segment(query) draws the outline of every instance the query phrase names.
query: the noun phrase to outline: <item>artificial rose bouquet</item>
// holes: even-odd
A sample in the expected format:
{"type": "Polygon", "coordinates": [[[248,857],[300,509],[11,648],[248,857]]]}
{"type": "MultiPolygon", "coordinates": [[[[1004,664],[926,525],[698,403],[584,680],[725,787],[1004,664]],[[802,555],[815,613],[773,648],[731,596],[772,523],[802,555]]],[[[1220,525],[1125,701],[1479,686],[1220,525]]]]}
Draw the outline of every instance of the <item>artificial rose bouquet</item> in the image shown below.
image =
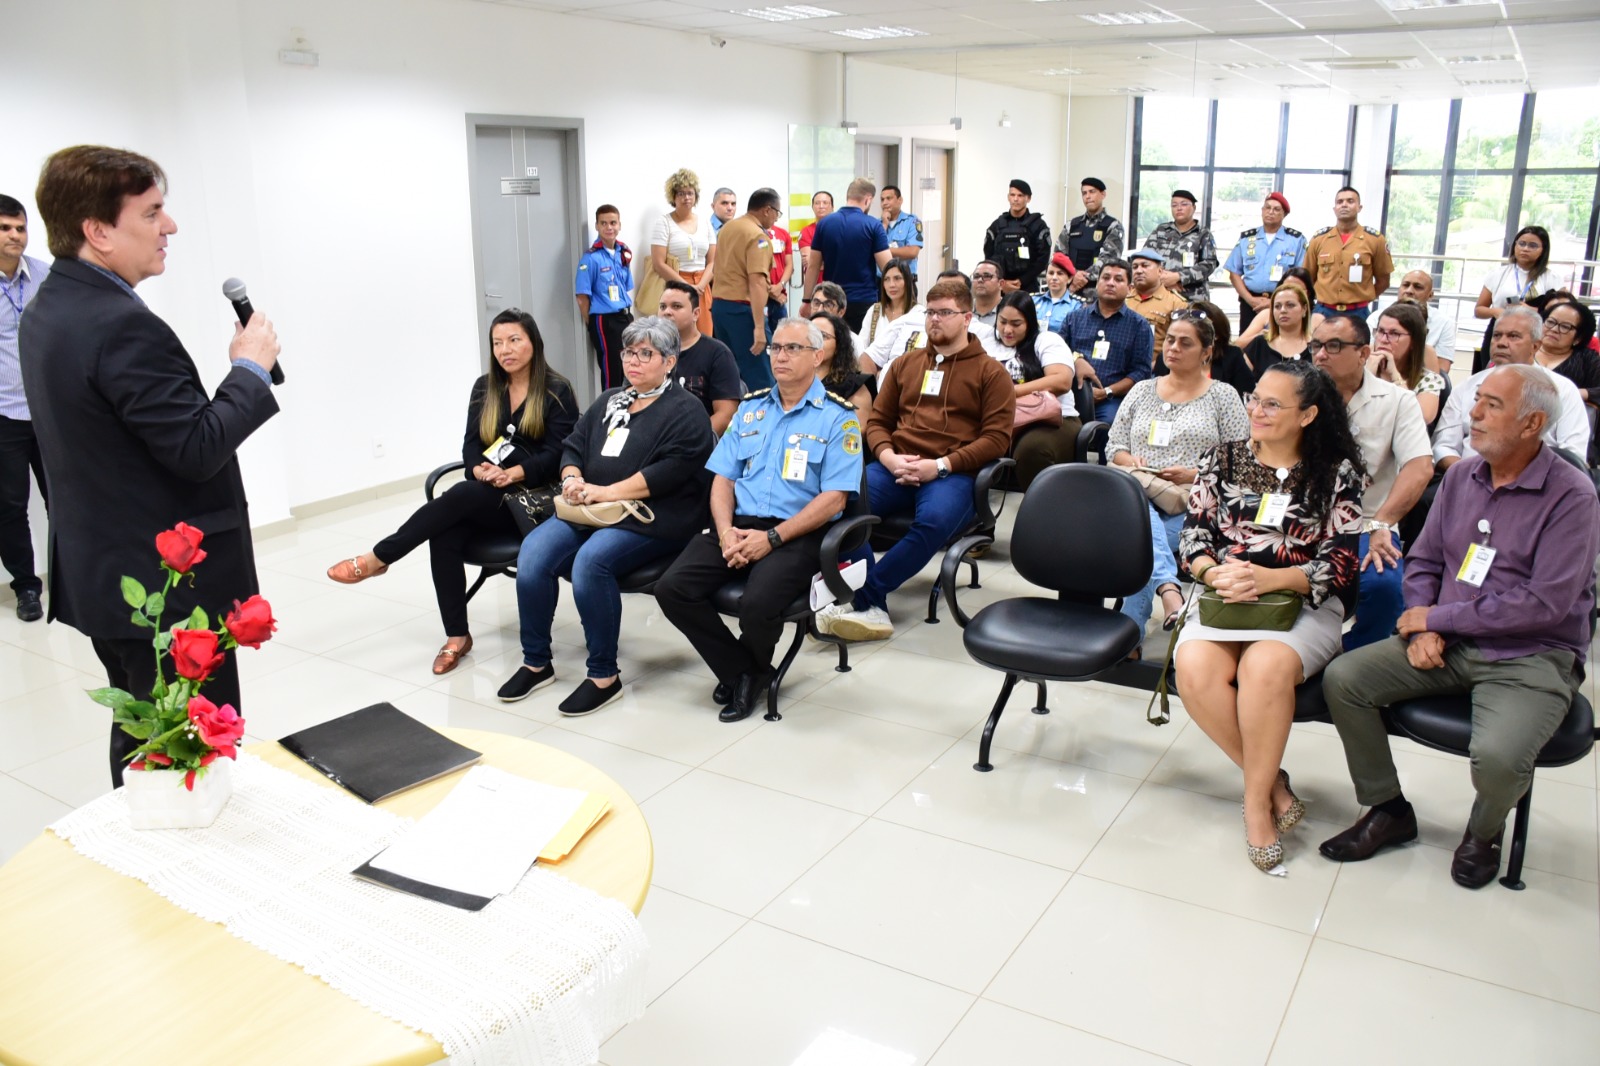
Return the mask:
{"type": "Polygon", "coordinates": [[[181,522],[173,529],[156,535],[156,546],[166,578],[163,590],[149,593],[134,577],[122,576],[121,591],[125,602],[133,608],[132,623],[155,631],[152,640],[156,656],[156,680],[148,699],[141,699],[121,689],[108,687],[90,691],[91,698],[114,711],[114,722],[126,733],[144,742],[130,754],[132,770],[167,769],[185,772],[185,786],[192,791],[194,783],[219,756],[233,758],[245,724],[230,704],[218,707],[198,691],[213,671],[224,662],[224,653],[240,645],[258,649],[276,628],[269,603],[257,594],[239,603],[211,629],[204,608],[197,607],[185,621],[163,631],[160,623],[167,596],[182,577],[194,583],[193,568],[205,559],[202,531],[181,522]],[[169,681],[162,661],[170,660],[174,675],[169,681]]]}

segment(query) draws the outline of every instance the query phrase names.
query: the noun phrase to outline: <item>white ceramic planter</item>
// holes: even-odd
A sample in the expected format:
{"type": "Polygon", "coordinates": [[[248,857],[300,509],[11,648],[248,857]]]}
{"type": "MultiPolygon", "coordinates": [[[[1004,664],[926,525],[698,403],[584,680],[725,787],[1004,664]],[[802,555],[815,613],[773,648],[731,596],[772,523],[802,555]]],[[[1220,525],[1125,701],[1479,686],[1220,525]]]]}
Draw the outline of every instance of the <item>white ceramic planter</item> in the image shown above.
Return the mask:
{"type": "Polygon", "coordinates": [[[137,829],[199,828],[212,824],[232,794],[232,759],[219,758],[210,765],[204,775],[197,777],[192,792],[186,788],[184,782],[186,771],[170,770],[124,770],[124,789],[131,827],[137,829]]]}

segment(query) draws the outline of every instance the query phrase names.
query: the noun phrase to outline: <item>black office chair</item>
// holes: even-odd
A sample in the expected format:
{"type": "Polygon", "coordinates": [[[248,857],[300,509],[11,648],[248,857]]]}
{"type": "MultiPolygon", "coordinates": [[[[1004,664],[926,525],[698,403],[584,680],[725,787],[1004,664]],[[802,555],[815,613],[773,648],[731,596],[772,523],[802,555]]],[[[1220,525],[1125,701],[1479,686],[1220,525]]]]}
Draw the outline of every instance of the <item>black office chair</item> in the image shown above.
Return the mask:
{"type": "Polygon", "coordinates": [[[1105,465],[1110,427],[1110,423],[1092,420],[1084,422],[1077,436],[1075,454],[1077,462],[1105,465]]]}
{"type": "MultiPolygon", "coordinates": [[[[522,540],[522,534],[513,529],[508,531],[484,531],[473,534],[466,543],[463,555],[465,563],[482,568],[466,594],[468,602],[491,576],[502,575],[515,579],[517,562],[522,540]]],[[[427,500],[434,500],[437,482],[445,475],[453,471],[466,469],[463,461],[454,461],[443,465],[430,472],[425,479],[424,490],[427,500]]]]}
{"type": "MultiPolygon", "coordinates": [[[[938,624],[938,602],[942,589],[955,587],[953,582],[944,579],[946,572],[953,574],[963,562],[970,568],[969,588],[980,589],[977,561],[983,550],[992,544],[999,517],[1004,508],[1005,492],[1001,489],[1001,502],[998,508],[993,505],[991,494],[997,487],[1003,473],[1015,464],[1013,458],[1001,457],[983,466],[974,477],[974,519],[944,544],[940,578],[929,593],[927,623],[938,624]],[[960,552],[955,551],[958,545],[965,545],[960,552]]],[[[870,544],[875,551],[881,552],[891,547],[908,533],[914,520],[914,513],[906,512],[881,518],[871,531],[870,544]]],[[[953,591],[948,595],[952,611],[957,610],[953,591]]]]}
{"type": "MultiPolygon", "coordinates": [[[[1011,564],[1026,581],[1057,592],[1057,598],[1011,597],[985,607],[967,622],[962,638],[968,654],[979,663],[1006,674],[1003,686],[986,723],[975,770],[992,770],[989,756],[993,733],[1018,680],[1030,680],[1038,686],[1038,713],[1044,713],[1045,686],[1048,681],[1078,682],[1095,679],[1125,659],[1140,642],[1141,628],[1119,611],[1102,606],[1106,599],[1119,600],[1143,588],[1153,567],[1149,507],[1138,482],[1120,473],[1094,465],[1075,463],[1050,466],[1036,478],[1022,499],[1011,538],[1011,564]],[[1096,500],[1094,522],[1079,522],[1084,499],[1096,500]]],[[[958,542],[950,551],[961,550],[965,542],[958,542]]]]}
{"type": "MultiPolygon", "coordinates": [[[[871,529],[880,520],[870,513],[863,476],[862,489],[825,533],[819,555],[819,569],[836,605],[852,601],[854,593],[840,574],[840,560],[858,549],[866,540],[871,529]]],[[[794,635],[768,686],[766,721],[779,721],[782,717],[778,710],[778,692],[808,633],[820,641],[835,645],[838,653],[837,672],[849,672],[848,643],[829,634],[822,634],[815,629],[808,589],[789,604],[782,616],[783,623],[795,625],[794,635]]],[[[676,556],[657,560],[619,579],[619,588],[623,593],[653,594],[656,585],[675,560],[676,556]]],[[[712,597],[718,613],[737,618],[748,575],[741,573],[716,590],[712,597]]]]}

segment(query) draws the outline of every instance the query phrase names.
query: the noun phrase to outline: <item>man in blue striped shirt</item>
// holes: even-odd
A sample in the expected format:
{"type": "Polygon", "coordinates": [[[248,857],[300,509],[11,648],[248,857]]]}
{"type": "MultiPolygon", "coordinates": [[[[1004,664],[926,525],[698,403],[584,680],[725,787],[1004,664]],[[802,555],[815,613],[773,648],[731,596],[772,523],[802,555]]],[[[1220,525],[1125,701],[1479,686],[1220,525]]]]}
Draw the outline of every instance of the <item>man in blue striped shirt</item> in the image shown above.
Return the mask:
{"type": "Polygon", "coordinates": [[[28,517],[30,468],[44,496],[45,482],[40,454],[22,384],[17,337],[23,312],[50,270],[47,264],[24,254],[28,243],[26,211],[20,201],[0,193],[0,301],[0,561],[12,577],[11,586],[17,597],[16,614],[23,621],[32,622],[42,618],[42,584],[34,569],[34,555],[28,517]]]}
{"type": "Polygon", "coordinates": [[[1094,382],[1095,420],[1112,423],[1123,396],[1140,381],[1153,376],[1154,334],[1146,319],[1125,306],[1131,278],[1130,264],[1120,258],[1103,262],[1097,283],[1097,301],[1064,319],[1058,331],[1075,355],[1076,380],[1094,382]]]}

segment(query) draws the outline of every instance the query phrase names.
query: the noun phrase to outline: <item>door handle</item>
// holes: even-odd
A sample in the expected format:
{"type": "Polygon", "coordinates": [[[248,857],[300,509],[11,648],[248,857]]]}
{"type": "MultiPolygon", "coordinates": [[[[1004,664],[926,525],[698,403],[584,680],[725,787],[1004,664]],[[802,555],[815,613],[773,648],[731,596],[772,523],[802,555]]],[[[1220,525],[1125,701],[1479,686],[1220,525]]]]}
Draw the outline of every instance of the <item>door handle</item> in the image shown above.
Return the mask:
{"type": "Polygon", "coordinates": [[[484,298],[489,299],[503,299],[504,297],[500,294],[488,293],[484,293],[484,298]]]}

